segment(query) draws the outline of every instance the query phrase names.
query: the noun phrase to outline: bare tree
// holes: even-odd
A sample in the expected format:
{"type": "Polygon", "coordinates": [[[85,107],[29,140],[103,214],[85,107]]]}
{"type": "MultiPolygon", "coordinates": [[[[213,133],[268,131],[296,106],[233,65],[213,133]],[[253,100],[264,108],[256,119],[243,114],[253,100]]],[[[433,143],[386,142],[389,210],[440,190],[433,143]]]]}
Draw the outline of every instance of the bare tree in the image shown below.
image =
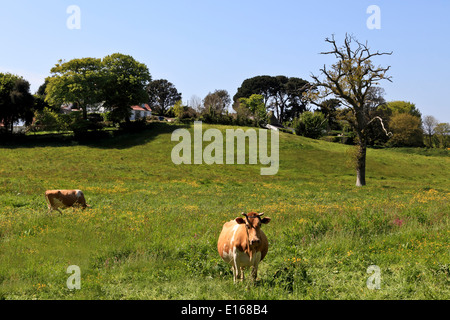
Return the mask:
{"type": "Polygon", "coordinates": [[[222,114],[227,111],[228,107],[231,102],[231,98],[226,90],[215,90],[214,93],[210,93],[204,98],[203,103],[204,108],[203,112],[216,116],[222,114]]]}
{"type": "Polygon", "coordinates": [[[192,95],[188,103],[189,107],[193,108],[196,112],[201,112],[202,104],[202,100],[199,96],[195,95],[192,95]]]}
{"type": "MultiPolygon", "coordinates": [[[[367,136],[369,126],[373,121],[378,120],[383,124],[380,116],[370,118],[370,106],[374,105],[371,100],[374,87],[378,85],[379,81],[384,80],[393,81],[386,74],[390,67],[375,67],[372,62],[373,57],[385,55],[390,55],[393,53],[379,52],[371,53],[367,43],[361,43],[352,36],[346,34],[343,47],[338,47],[333,35],[331,39],[327,38],[325,41],[331,44],[332,50],[328,52],[323,52],[320,54],[329,55],[333,55],[339,60],[328,69],[325,65],[320,71],[325,76],[324,80],[320,80],[317,76],[311,75],[315,82],[313,86],[320,89],[319,98],[325,98],[332,94],[341,101],[342,105],[346,106],[351,110],[350,115],[347,119],[357,134],[358,140],[358,151],[356,156],[357,186],[362,186],[366,185],[365,173],[366,169],[366,153],[368,137],[367,136]]],[[[385,129],[383,125],[383,129],[388,136],[389,134],[385,129]]]]}
{"type": "Polygon", "coordinates": [[[429,115],[428,115],[424,117],[423,124],[423,128],[425,132],[429,139],[429,146],[431,149],[433,145],[432,142],[432,137],[434,134],[435,129],[438,124],[438,121],[433,116],[429,115]]]}

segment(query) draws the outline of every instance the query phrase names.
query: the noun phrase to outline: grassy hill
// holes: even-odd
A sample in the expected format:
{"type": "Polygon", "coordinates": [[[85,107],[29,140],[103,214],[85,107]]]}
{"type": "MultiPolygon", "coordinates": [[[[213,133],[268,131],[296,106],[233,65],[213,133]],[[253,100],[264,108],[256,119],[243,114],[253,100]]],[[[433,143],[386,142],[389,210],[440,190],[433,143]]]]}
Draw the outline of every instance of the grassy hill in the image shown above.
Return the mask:
{"type": "MultiPolygon", "coordinates": [[[[368,150],[367,187],[355,188],[355,172],[347,163],[352,147],[280,133],[280,169],[276,176],[260,176],[261,165],[173,165],[170,152],[177,143],[171,141],[171,133],[177,126],[156,123],[147,131],[84,143],[67,140],[52,141],[41,138],[12,147],[0,147],[0,298],[7,299],[355,299],[450,299],[449,157],[447,153],[439,155],[416,154],[395,150],[368,150]],[[230,267],[221,261],[215,246],[223,223],[240,215],[242,211],[264,212],[273,221],[263,227],[270,244],[269,253],[260,266],[257,284],[248,281],[234,286],[230,267]],[[44,196],[45,189],[82,189],[91,207],[83,211],[78,209],[48,214],[44,196]],[[81,289],[70,291],[66,285],[70,264],[81,268],[81,289]],[[377,264],[381,273],[381,290],[372,290],[367,288],[368,268],[377,264]]],[[[222,130],[230,127],[214,126],[222,130]]]]}

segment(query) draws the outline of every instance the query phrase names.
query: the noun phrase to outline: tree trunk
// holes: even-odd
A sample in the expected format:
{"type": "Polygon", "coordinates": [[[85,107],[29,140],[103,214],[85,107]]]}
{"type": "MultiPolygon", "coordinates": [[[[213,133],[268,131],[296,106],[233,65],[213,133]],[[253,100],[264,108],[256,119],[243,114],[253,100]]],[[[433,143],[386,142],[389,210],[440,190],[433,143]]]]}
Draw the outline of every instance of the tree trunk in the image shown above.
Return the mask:
{"type": "Polygon", "coordinates": [[[356,186],[358,187],[365,186],[366,184],[365,174],[366,168],[366,153],[367,145],[365,141],[359,141],[358,152],[356,158],[356,165],[357,177],[356,186]]]}
{"type": "Polygon", "coordinates": [[[81,107],[82,111],[82,115],[84,120],[87,120],[88,119],[87,112],[87,106],[83,107],[81,107]]]}

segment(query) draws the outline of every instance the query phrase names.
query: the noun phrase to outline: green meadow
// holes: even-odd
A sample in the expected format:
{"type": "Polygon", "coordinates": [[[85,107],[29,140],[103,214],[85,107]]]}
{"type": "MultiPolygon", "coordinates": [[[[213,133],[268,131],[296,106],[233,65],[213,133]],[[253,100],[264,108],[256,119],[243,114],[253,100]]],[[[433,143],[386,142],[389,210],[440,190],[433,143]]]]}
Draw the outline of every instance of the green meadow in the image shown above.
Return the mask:
{"type": "MultiPolygon", "coordinates": [[[[77,142],[67,137],[52,139],[40,135],[14,145],[0,147],[0,299],[289,299],[450,299],[450,171],[448,151],[438,153],[400,149],[369,149],[367,159],[367,187],[355,188],[356,174],[349,161],[352,147],[280,133],[280,164],[278,175],[260,176],[261,165],[174,165],[170,154],[177,142],[171,142],[171,133],[178,125],[151,123],[146,131],[77,142]],[[269,253],[260,265],[257,282],[251,282],[249,270],[243,283],[233,284],[231,268],[220,260],[216,246],[223,223],[239,216],[244,211],[262,212],[273,220],[262,227],[269,240],[269,253]],[[84,210],[78,208],[48,213],[44,192],[49,189],[82,189],[91,208],[84,210]],[[71,274],[66,272],[70,265],[80,266],[81,274],[81,289],[69,290],[66,283],[71,274]],[[372,265],[379,266],[380,289],[368,288],[367,281],[374,274],[366,272],[372,265]]],[[[232,127],[203,125],[203,129],[216,128],[224,131],[232,127]]]]}

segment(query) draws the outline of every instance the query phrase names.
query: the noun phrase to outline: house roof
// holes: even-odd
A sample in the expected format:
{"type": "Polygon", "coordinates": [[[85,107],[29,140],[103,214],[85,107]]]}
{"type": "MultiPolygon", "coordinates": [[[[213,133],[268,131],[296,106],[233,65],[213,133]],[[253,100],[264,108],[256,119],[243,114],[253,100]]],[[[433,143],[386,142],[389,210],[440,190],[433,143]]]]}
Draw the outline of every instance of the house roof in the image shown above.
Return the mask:
{"type": "Polygon", "coordinates": [[[59,109],[69,112],[75,112],[83,110],[78,108],[77,108],[72,104],[68,104],[70,105],[65,105],[61,106],[61,108],[59,109]]]}
{"type": "Polygon", "coordinates": [[[152,109],[151,109],[148,104],[144,104],[140,106],[136,105],[131,107],[133,109],[131,110],[142,111],[150,111],[151,113],[152,109]]]}

